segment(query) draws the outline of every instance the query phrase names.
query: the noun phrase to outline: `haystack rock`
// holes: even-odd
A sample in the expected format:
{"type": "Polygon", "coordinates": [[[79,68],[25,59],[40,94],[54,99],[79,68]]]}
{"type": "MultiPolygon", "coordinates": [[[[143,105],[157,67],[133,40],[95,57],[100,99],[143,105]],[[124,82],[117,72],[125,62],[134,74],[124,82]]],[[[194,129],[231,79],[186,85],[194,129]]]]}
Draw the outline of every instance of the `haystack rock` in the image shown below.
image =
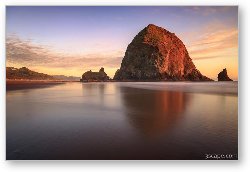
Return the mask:
{"type": "Polygon", "coordinates": [[[103,67],[98,71],[100,72],[92,72],[91,70],[86,72],[82,75],[82,79],[79,80],[83,82],[99,81],[106,81],[110,79],[110,78],[105,72],[103,67]]]}
{"type": "Polygon", "coordinates": [[[222,70],[218,75],[218,81],[234,81],[228,77],[227,73],[227,69],[226,68],[222,70]]]}
{"type": "Polygon", "coordinates": [[[118,69],[114,77],[115,80],[120,80],[127,81],[125,80],[144,81],[159,81],[163,80],[168,81],[211,81],[211,79],[207,77],[202,75],[196,68],[192,61],[184,44],[175,34],[153,24],[149,24],[146,28],[139,32],[128,46],[123,59],[121,65],[120,69],[118,69]]]}

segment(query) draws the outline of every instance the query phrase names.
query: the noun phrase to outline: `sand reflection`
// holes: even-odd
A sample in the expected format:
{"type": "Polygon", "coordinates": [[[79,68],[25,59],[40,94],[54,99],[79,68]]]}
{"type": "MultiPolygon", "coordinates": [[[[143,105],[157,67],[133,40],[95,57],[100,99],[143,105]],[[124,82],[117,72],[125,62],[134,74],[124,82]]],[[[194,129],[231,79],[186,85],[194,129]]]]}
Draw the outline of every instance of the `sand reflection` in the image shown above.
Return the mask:
{"type": "Polygon", "coordinates": [[[121,87],[122,99],[125,106],[124,110],[126,113],[130,123],[135,127],[142,133],[150,137],[158,136],[167,131],[177,124],[178,120],[182,118],[186,107],[190,100],[190,96],[188,94],[181,92],[157,91],[141,89],[125,87],[121,87]]]}

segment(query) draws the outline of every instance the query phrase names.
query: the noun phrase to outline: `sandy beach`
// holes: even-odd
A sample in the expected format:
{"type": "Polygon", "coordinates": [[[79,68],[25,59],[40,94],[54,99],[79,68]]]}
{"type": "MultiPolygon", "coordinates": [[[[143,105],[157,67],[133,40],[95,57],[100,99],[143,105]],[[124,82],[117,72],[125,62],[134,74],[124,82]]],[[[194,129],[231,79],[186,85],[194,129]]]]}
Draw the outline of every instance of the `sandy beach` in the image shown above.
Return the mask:
{"type": "Polygon", "coordinates": [[[63,84],[68,81],[52,80],[8,80],[7,78],[6,83],[6,89],[7,91],[14,90],[26,89],[37,88],[44,88],[59,84],[63,84]]]}
{"type": "Polygon", "coordinates": [[[237,82],[221,83],[214,82],[210,83],[186,83],[182,82],[174,83],[167,82],[157,83],[98,82],[93,83],[67,82],[37,82],[27,82],[10,85],[15,88],[37,88],[24,90],[7,91],[6,98],[6,112],[7,152],[6,156],[8,160],[60,160],[67,159],[71,160],[100,159],[110,160],[145,159],[174,159],[178,160],[191,159],[198,159],[205,160],[207,151],[218,154],[229,154],[236,160],[238,147],[237,141],[237,127],[238,95],[234,93],[237,89],[237,82]],[[228,93],[221,94],[222,89],[228,93]]]}

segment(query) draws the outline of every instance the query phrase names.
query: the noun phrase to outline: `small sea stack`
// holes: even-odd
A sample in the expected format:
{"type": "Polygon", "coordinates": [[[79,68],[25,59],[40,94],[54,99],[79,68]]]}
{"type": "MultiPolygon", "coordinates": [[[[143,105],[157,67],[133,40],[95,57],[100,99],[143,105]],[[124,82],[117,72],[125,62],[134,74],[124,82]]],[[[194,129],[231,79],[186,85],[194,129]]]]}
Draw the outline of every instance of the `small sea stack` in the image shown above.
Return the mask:
{"type": "Polygon", "coordinates": [[[110,80],[110,78],[105,72],[103,67],[98,71],[100,72],[92,72],[91,70],[86,72],[83,74],[81,79],[79,80],[82,82],[101,82],[110,80]]]}
{"type": "Polygon", "coordinates": [[[222,70],[218,75],[218,81],[233,81],[231,78],[230,79],[227,73],[227,69],[226,68],[222,70]]]}

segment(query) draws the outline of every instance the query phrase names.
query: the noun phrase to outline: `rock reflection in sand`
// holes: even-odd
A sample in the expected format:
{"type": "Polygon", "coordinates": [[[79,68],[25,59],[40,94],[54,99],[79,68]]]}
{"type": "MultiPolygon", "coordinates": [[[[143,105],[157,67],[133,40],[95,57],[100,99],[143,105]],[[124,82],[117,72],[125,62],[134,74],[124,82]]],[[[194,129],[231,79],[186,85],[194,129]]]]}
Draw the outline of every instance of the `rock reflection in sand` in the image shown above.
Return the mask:
{"type": "Polygon", "coordinates": [[[144,134],[150,136],[156,136],[169,129],[174,126],[183,115],[186,107],[189,102],[191,97],[190,98],[188,94],[181,92],[156,91],[125,87],[122,87],[121,90],[122,95],[122,99],[126,108],[125,109],[128,119],[130,123],[144,134]]]}

